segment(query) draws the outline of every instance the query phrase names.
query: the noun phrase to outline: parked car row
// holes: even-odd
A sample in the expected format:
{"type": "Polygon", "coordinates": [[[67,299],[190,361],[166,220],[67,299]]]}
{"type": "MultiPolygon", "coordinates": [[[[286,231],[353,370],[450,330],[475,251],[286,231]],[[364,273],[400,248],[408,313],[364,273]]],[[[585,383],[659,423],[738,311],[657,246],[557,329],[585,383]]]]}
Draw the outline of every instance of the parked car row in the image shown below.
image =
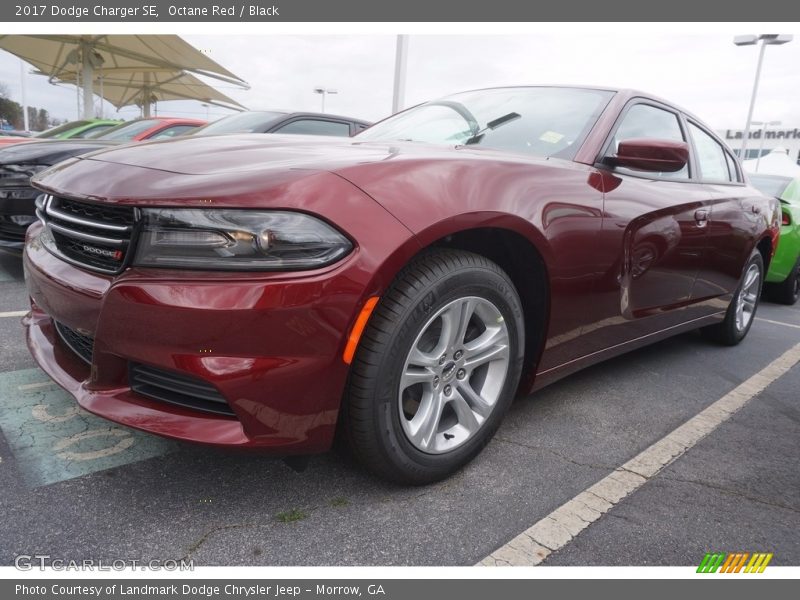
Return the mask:
{"type": "Polygon", "coordinates": [[[95,137],[112,128],[117,126],[124,122],[119,120],[105,119],[95,118],[97,119],[86,119],[68,122],[54,127],[45,131],[31,135],[27,134],[23,136],[9,137],[0,137],[0,145],[13,144],[21,142],[39,141],[47,139],[82,139],[95,137]]]}
{"type": "Polygon", "coordinates": [[[159,140],[185,135],[201,136],[240,133],[310,134],[348,137],[367,127],[368,122],[335,115],[300,112],[274,111],[249,111],[231,115],[209,124],[202,120],[166,117],[144,118],[123,123],[113,122],[114,126],[89,139],[82,139],[82,131],[75,135],[67,135],[91,124],[97,125],[102,120],[96,120],[58,132],[55,136],[66,135],[71,139],[22,144],[0,149],[0,248],[9,252],[22,253],[26,228],[36,220],[34,200],[39,193],[30,184],[30,177],[40,171],[68,158],[124,143],[159,140]]]}
{"type": "Polygon", "coordinates": [[[698,329],[721,344],[738,345],[752,327],[764,282],[782,260],[776,253],[791,235],[793,191],[780,205],[772,188],[764,195],[750,183],[734,154],[700,119],[668,102],[631,90],[571,87],[510,87],[467,92],[428,102],[393,116],[350,138],[321,117],[300,117],[281,126],[260,121],[256,114],[237,115],[173,140],[106,148],[70,158],[33,176],[37,220],[28,230],[23,257],[32,310],[24,320],[29,348],[38,364],[87,410],[121,424],[178,440],[291,454],[327,451],[338,431],[367,469],[394,481],[419,485],[446,477],[475,457],[492,437],[514,397],[530,393],[584,367],[682,332],[698,329]],[[206,132],[323,133],[327,136],[202,135],[206,132]]]}
{"type": "MultiPolygon", "coordinates": [[[[33,141],[0,148],[0,249],[15,252],[21,252],[27,227],[36,220],[34,200],[39,193],[30,186],[30,178],[38,172],[68,158],[102,148],[129,142],[162,139],[177,136],[198,128],[207,123],[201,120],[163,117],[157,117],[123,122],[115,122],[97,138],[83,139],[80,134],[62,140],[58,138],[59,132],[53,139],[33,141]]],[[[61,132],[67,134],[81,127],[61,132]]]]}

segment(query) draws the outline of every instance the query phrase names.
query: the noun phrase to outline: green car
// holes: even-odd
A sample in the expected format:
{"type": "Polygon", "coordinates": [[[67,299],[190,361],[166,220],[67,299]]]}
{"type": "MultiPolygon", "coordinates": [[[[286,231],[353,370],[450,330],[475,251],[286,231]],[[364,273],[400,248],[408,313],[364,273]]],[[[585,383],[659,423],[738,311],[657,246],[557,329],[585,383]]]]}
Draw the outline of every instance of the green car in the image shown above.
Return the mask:
{"type": "Polygon", "coordinates": [[[750,182],[765,195],[778,198],[781,202],[782,222],[778,245],[766,277],[765,290],[773,300],[790,305],[795,304],[800,296],[800,178],[772,175],[749,175],[750,182]]]}
{"type": "Polygon", "coordinates": [[[84,120],[72,121],[52,128],[45,131],[34,136],[35,138],[54,139],[72,139],[91,138],[103,133],[112,127],[120,125],[123,122],[119,120],[99,119],[86,119],[84,120]]]}

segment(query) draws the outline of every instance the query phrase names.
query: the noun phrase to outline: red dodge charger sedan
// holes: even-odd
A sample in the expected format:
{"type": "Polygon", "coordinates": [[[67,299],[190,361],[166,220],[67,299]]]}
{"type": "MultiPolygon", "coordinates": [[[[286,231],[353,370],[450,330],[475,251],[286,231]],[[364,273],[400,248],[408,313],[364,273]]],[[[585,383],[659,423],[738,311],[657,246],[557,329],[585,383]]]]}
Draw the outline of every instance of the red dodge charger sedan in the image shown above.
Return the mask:
{"type": "Polygon", "coordinates": [[[382,121],[353,138],[245,135],[165,141],[105,150],[65,161],[37,175],[39,222],[29,229],[24,262],[32,310],[24,320],[30,349],[40,366],[87,410],[121,424],[176,439],[226,446],[268,449],[281,454],[309,454],[329,449],[337,428],[366,467],[397,482],[424,483],[445,477],[474,457],[491,438],[515,395],[531,392],[585,366],[687,330],[701,328],[720,343],[738,344],[751,326],[779,230],[778,204],[750,187],[734,154],[698,118],[668,103],[634,91],[571,87],[511,87],[468,92],[425,103],[382,121]]]}

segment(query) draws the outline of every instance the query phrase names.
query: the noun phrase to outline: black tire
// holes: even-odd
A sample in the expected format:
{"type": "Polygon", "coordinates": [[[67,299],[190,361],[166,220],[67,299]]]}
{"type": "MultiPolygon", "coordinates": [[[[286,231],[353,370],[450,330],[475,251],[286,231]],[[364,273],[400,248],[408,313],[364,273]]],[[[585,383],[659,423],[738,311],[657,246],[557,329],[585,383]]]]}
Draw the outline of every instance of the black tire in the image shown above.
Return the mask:
{"type": "Polygon", "coordinates": [[[795,305],[800,297],[800,257],[784,282],[768,284],[767,288],[770,298],[777,302],[787,305],[795,305]]]}
{"type": "Polygon", "coordinates": [[[740,281],[734,293],[725,315],[724,319],[721,323],[703,328],[702,332],[710,339],[718,343],[729,346],[734,346],[740,343],[746,336],[750,329],[755,318],[755,314],[760,301],[762,284],[764,280],[764,262],[759,250],[755,249],[744,267],[740,281]],[[737,303],[742,293],[742,289],[745,283],[747,275],[754,264],[758,269],[758,280],[755,292],[755,304],[751,317],[744,327],[738,327],[736,317],[737,303]]]}
{"type": "Polygon", "coordinates": [[[420,256],[403,269],[379,302],[362,336],[352,366],[343,402],[342,425],[347,442],[355,457],[369,470],[381,477],[398,483],[418,485],[434,482],[449,476],[476,456],[493,436],[513,399],[520,377],[524,356],[524,323],[522,305],[513,283],[499,266],[482,256],[464,251],[437,249],[420,256]],[[410,441],[401,422],[400,380],[411,350],[437,313],[456,302],[475,297],[489,301],[499,312],[507,334],[508,357],[506,374],[494,407],[476,431],[459,446],[443,453],[433,454],[423,452],[410,441]]]}

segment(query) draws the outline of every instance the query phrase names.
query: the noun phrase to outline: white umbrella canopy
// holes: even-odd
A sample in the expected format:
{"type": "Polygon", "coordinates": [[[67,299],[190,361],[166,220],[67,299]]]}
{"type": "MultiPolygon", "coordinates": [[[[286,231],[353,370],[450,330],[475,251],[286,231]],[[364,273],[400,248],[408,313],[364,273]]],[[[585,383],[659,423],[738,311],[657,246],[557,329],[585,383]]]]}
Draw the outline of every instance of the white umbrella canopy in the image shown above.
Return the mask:
{"type": "Polygon", "coordinates": [[[249,87],[245,81],[223,67],[176,35],[112,35],[0,35],[0,47],[33,65],[53,82],[60,81],[79,83],[83,90],[84,117],[92,117],[95,73],[98,71],[111,78],[124,73],[168,70],[179,73],[183,71],[207,76],[240,86],[245,89],[249,87]]]}
{"type": "MultiPolygon", "coordinates": [[[[204,103],[234,110],[246,110],[245,106],[188,73],[166,69],[155,69],[143,71],[123,69],[103,70],[96,72],[100,83],[98,93],[107,101],[118,109],[131,105],[142,106],[147,117],[147,108],[151,103],[175,100],[196,100],[204,103]]],[[[58,80],[67,83],[76,83],[74,74],[58,80]]]]}
{"type": "Polygon", "coordinates": [[[784,148],[778,147],[773,150],[759,159],[752,159],[743,161],[742,165],[746,172],[773,175],[780,175],[790,177],[800,177],[800,166],[788,156],[788,151],[784,148]]]}

